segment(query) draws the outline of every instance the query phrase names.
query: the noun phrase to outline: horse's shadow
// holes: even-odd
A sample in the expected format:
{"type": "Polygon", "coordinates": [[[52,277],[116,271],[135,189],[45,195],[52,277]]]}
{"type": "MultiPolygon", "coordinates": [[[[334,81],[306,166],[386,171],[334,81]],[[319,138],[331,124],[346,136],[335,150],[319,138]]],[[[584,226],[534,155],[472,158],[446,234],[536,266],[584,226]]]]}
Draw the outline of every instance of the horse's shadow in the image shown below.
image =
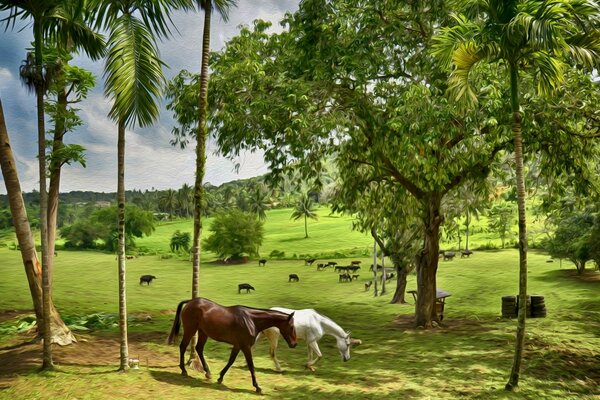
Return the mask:
{"type": "Polygon", "coordinates": [[[220,384],[212,380],[206,380],[204,377],[198,378],[188,376],[184,376],[179,373],[177,373],[166,371],[159,371],[151,370],[150,373],[153,378],[160,382],[176,385],[183,386],[217,390],[234,393],[256,393],[254,389],[240,389],[230,388],[223,384],[220,384]]]}

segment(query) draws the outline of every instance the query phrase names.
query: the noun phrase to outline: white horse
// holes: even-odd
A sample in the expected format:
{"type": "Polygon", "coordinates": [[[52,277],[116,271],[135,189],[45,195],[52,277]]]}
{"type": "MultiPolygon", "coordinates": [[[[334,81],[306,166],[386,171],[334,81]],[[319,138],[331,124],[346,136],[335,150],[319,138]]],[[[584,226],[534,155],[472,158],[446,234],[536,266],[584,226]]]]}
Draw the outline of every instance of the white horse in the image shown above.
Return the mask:
{"type": "MultiPolygon", "coordinates": [[[[308,353],[308,360],[306,367],[312,371],[315,370],[314,365],[321,359],[322,355],[317,342],[326,334],[333,336],[336,340],[337,346],[344,362],[350,360],[350,344],[361,344],[360,340],[350,338],[350,332],[346,332],[337,324],[329,318],[320,314],[313,309],[294,310],[280,307],[274,307],[270,309],[290,313],[294,312],[294,324],[296,331],[297,338],[307,341],[308,353]]],[[[261,334],[267,337],[270,343],[270,355],[274,362],[276,370],[279,372],[283,371],[276,356],[276,352],[278,340],[280,334],[278,328],[274,327],[261,331],[257,337],[256,342],[260,338],[261,334]]]]}

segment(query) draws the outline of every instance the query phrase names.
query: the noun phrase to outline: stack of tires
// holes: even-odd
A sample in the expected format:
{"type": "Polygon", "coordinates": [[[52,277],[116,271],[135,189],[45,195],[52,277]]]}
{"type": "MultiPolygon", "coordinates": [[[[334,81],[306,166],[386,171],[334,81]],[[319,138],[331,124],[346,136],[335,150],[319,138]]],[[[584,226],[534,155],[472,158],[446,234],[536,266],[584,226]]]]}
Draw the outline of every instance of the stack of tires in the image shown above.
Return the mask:
{"type": "Polygon", "coordinates": [[[546,317],[547,313],[546,307],[545,304],[544,296],[538,295],[531,295],[531,317],[534,318],[542,318],[546,317]]]}
{"type": "MultiPolygon", "coordinates": [[[[547,312],[544,299],[544,296],[538,295],[528,295],[526,301],[526,317],[531,318],[543,318],[547,316],[547,312]]],[[[502,318],[514,318],[518,316],[519,304],[519,300],[518,296],[502,296],[502,318]]]]}
{"type": "Polygon", "coordinates": [[[515,296],[503,296],[502,299],[502,317],[505,318],[513,318],[517,317],[517,297],[515,296]]]}

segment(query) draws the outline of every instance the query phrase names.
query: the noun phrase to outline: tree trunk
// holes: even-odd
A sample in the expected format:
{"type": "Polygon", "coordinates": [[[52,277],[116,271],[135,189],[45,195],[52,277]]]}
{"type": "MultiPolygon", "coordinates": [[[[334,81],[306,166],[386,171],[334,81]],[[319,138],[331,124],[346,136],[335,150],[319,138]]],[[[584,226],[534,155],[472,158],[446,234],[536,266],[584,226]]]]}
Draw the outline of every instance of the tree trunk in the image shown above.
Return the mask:
{"type": "MultiPolygon", "coordinates": [[[[208,85],[208,69],[210,46],[210,34],[212,2],[209,0],[205,3],[204,12],[204,22],[201,61],[198,126],[196,153],[196,172],[194,190],[194,218],[192,252],[192,298],[199,297],[200,243],[202,231],[202,206],[204,194],[203,185],[203,179],[205,174],[206,160],[206,149],[207,129],[206,125],[208,85]]],[[[196,343],[196,335],[190,344],[190,358],[188,363],[196,359],[194,347],[196,343]]]]}
{"type": "Polygon", "coordinates": [[[118,182],[117,187],[118,221],[118,244],[117,248],[118,262],[118,278],[119,300],[119,317],[120,339],[120,371],[125,371],[129,369],[128,358],[128,331],[127,318],[126,295],[126,276],[125,253],[125,186],[124,182],[125,178],[125,122],[121,116],[118,123],[118,182]]]}
{"type": "Polygon", "coordinates": [[[518,385],[524,347],[526,320],[527,273],[527,250],[525,192],[523,160],[523,153],[521,131],[522,116],[519,110],[518,77],[518,72],[516,62],[510,63],[511,89],[512,129],[514,137],[518,212],[519,244],[519,307],[516,336],[515,351],[513,364],[509,379],[505,387],[506,390],[514,390],[518,385]]]}
{"type": "MultiPolygon", "coordinates": [[[[49,270],[53,271],[57,223],[61,167],[60,161],[53,159],[49,167],[50,179],[48,197],[48,236],[49,270]]],[[[70,344],[77,341],[74,336],[67,326],[66,326],[53,306],[52,299],[50,299],[51,305],[51,320],[52,342],[62,345],[70,344]]],[[[64,147],[63,137],[65,132],[65,119],[59,117],[56,121],[54,132],[52,153],[54,154],[64,147]]],[[[57,107],[59,107],[58,115],[65,115],[67,106],[67,96],[65,88],[58,93],[57,107]]]]}
{"type": "Polygon", "coordinates": [[[307,216],[305,213],[304,217],[305,233],[305,238],[308,238],[307,223],[307,216]]]}
{"type": "Polygon", "coordinates": [[[406,290],[408,272],[409,270],[408,265],[403,266],[399,264],[394,266],[397,274],[397,284],[394,295],[390,303],[393,304],[406,304],[405,297],[405,288],[406,290]]]}
{"type": "Polygon", "coordinates": [[[43,352],[42,369],[53,369],[52,350],[52,336],[50,319],[51,309],[51,286],[52,278],[50,260],[51,256],[48,251],[47,198],[46,165],[46,154],[44,97],[45,89],[45,78],[43,68],[43,62],[42,49],[43,41],[41,19],[34,20],[35,68],[35,85],[37,108],[38,148],[39,188],[40,220],[40,227],[42,262],[42,306],[43,316],[42,320],[43,344],[43,352]]]}
{"type": "Polygon", "coordinates": [[[467,208],[466,226],[465,239],[466,239],[465,250],[466,251],[470,250],[469,249],[469,236],[470,218],[470,212],[467,208]]]}
{"type": "Polygon", "coordinates": [[[385,259],[384,251],[382,248],[382,271],[381,286],[380,295],[384,295],[386,292],[385,284],[386,282],[386,278],[385,259]]]}
{"type": "Polygon", "coordinates": [[[417,297],[415,315],[416,326],[427,328],[433,327],[432,322],[438,320],[435,310],[436,292],[436,276],[439,258],[439,230],[442,222],[441,209],[441,195],[436,194],[430,195],[424,200],[426,210],[424,220],[424,232],[425,234],[424,247],[416,262],[417,272],[417,297]]]}
{"type": "MultiPolygon", "coordinates": [[[[11,148],[3,112],[2,105],[0,99],[0,164],[7,192],[11,214],[28,282],[34,310],[36,315],[36,319],[39,323],[38,328],[38,338],[42,339],[43,335],[42,284],[42,274],[41,265],[36,252],[34,239],[31,230],[22,194],[14,157],[11,148]]],[[[50,299],[51,343],[66,345],[76,341],[74,337],[64,322],[50,299]]]]}

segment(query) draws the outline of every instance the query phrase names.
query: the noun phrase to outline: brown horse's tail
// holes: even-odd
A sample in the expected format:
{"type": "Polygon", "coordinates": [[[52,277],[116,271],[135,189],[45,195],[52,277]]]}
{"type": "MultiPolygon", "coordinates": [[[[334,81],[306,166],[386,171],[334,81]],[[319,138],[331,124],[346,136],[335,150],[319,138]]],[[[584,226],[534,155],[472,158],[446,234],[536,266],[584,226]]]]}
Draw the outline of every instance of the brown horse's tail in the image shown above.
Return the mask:
{"type": "Polygon", "coordinates": [[[184,304],[190,301],[191,300],[184,300],[186,301],[181,301],[178,306],[177,309],[174,322],[170,333],[167,340],[167,344],[173,344],[173,342],[178,338],[181,322],[180,317],[181,311],[183,307],[184,304]]]}

